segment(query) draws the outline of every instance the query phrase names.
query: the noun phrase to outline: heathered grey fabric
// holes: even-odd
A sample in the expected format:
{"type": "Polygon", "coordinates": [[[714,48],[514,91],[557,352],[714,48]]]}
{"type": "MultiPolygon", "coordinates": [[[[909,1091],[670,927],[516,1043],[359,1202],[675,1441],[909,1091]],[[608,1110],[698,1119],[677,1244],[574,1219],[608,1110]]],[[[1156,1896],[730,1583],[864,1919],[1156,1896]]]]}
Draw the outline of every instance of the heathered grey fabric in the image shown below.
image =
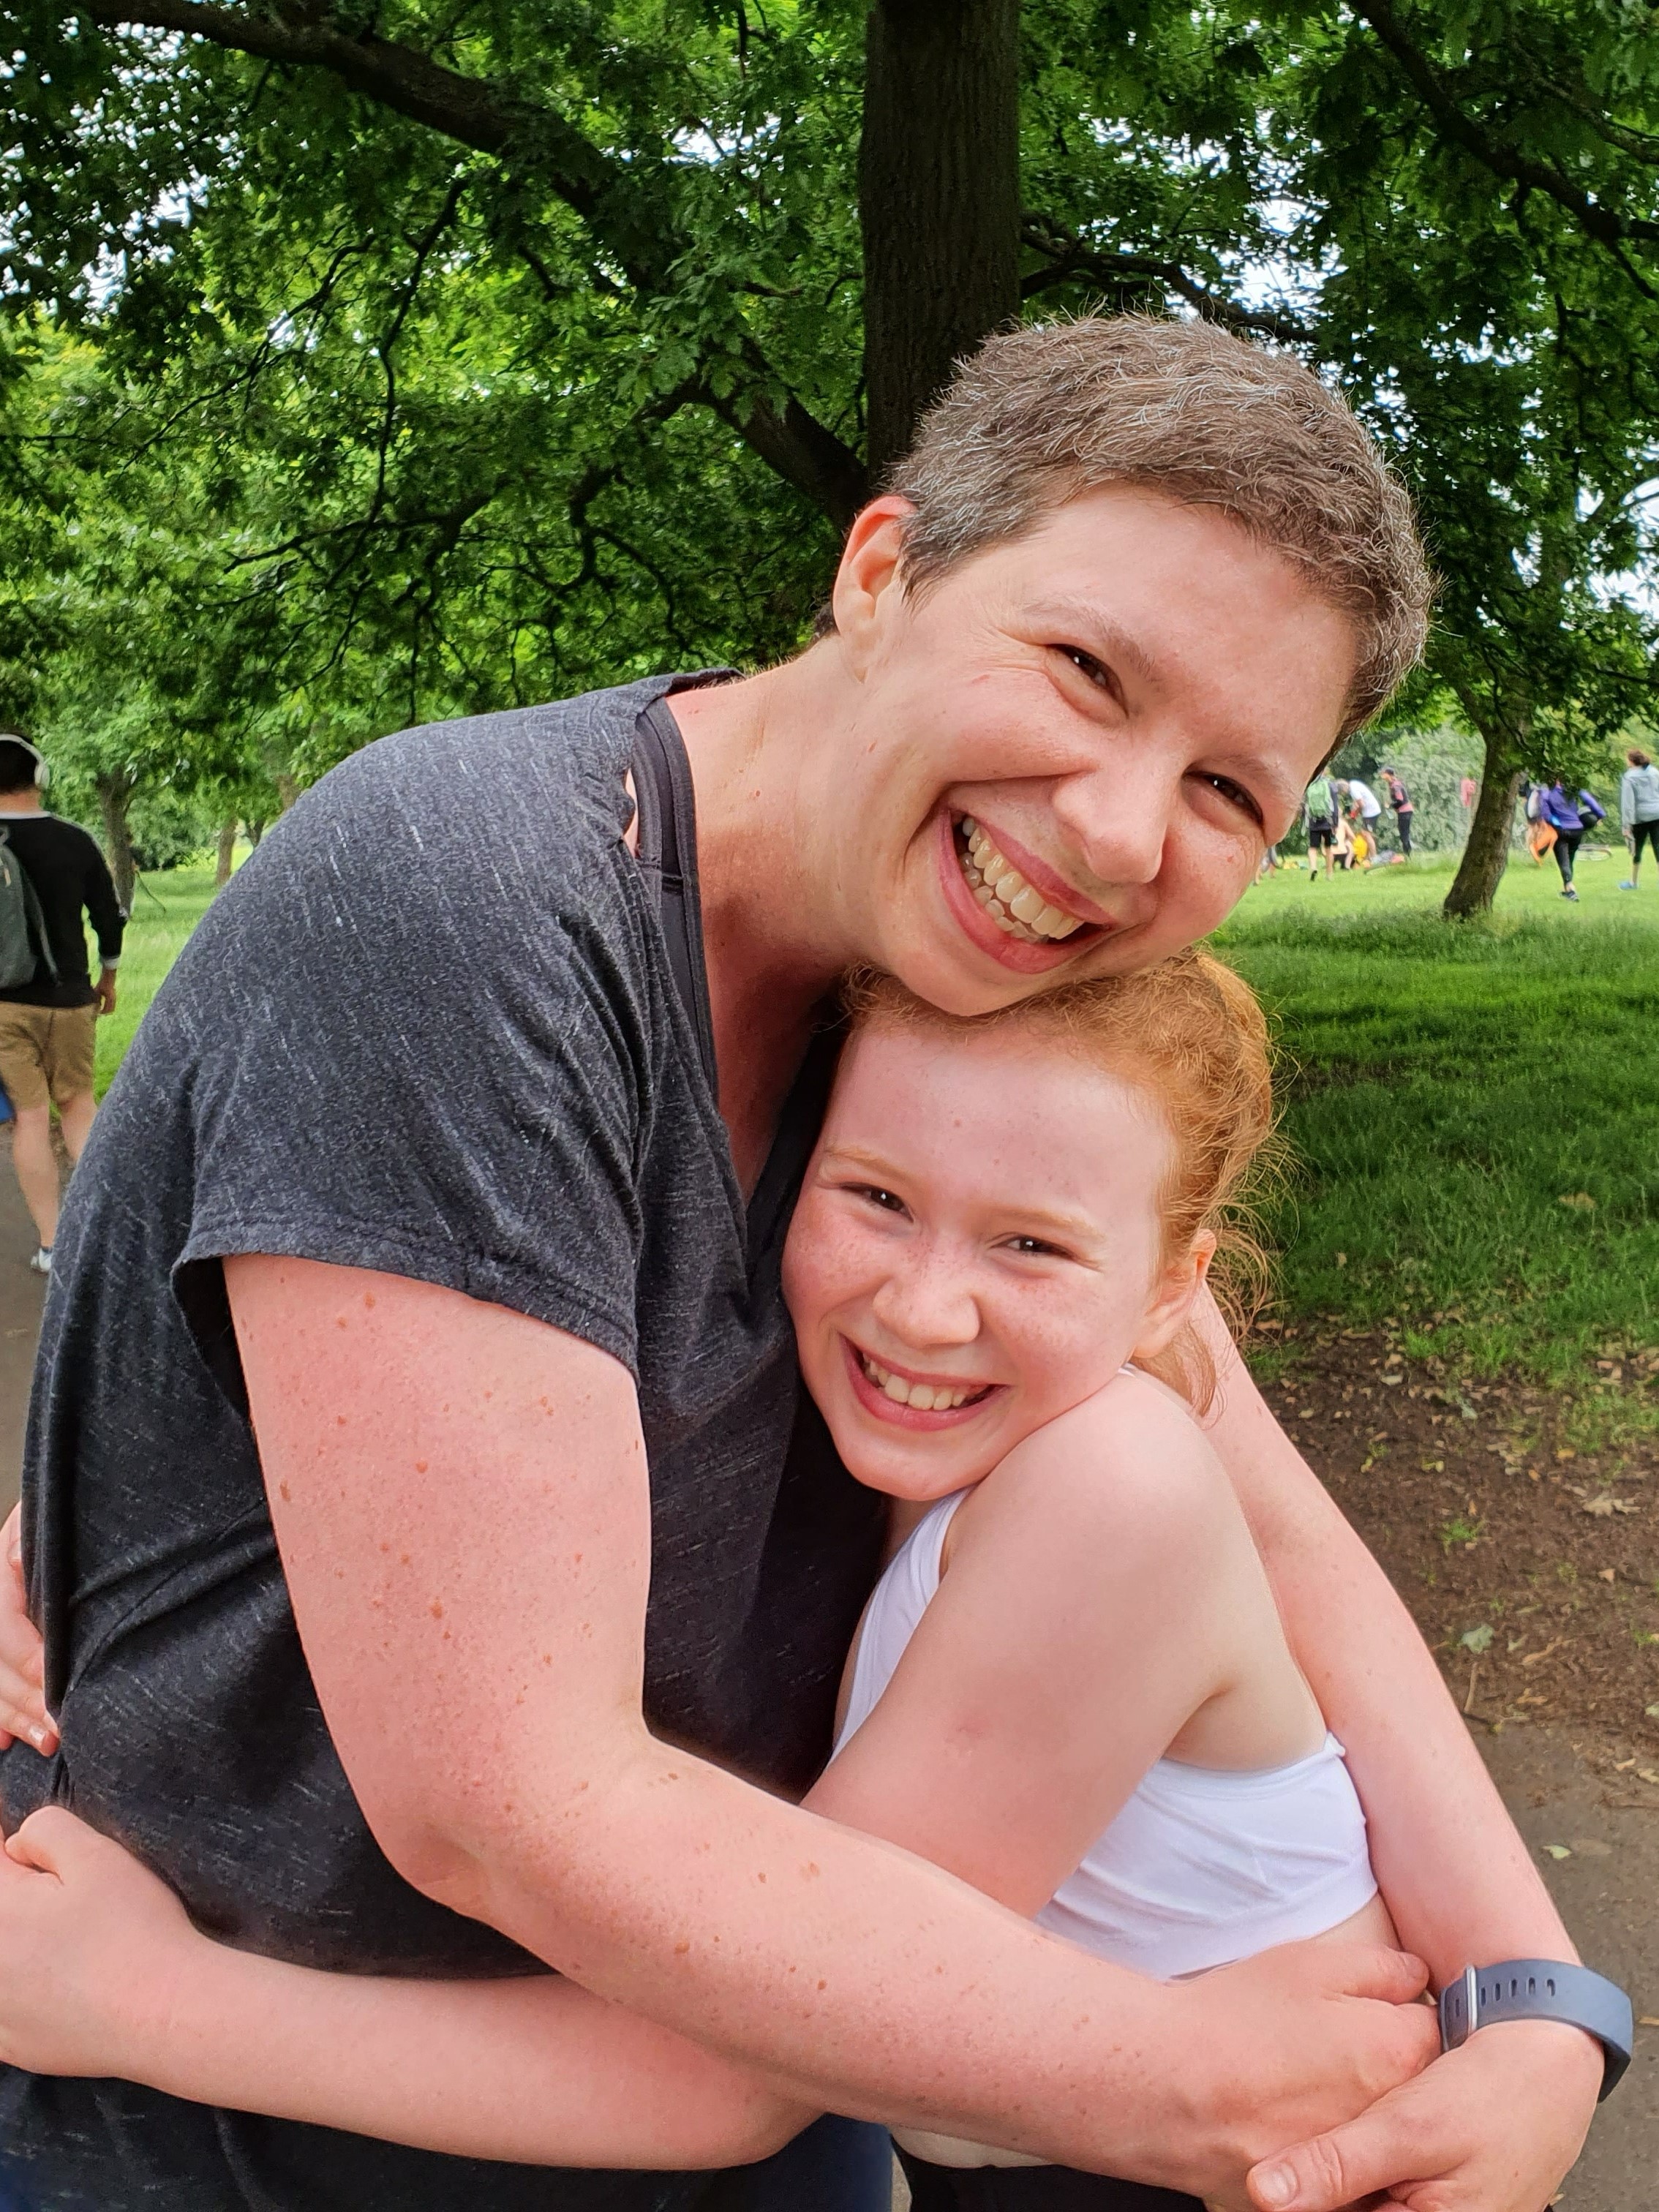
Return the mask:
{"type": "MultiPolygon", "coordinates": [[[[641,717],[667,679],[557,706],[410,731],[359,753],[302,799],[219,897],[158,994],[96,1125],[60,1228],[31,1417],[24,1484],[27,1560],[64,1749],[51,1763],[16,1748],[0,1759],[0,1814],[8,1827],[50,1796],[131,1844],[181,1893],[202,1923],[245,1947],[323,1966],[459,1975],[532,1970],[506,1940],[422,1899],[394,1874],[368,1833],[324,1724],[295,1631],[248,1422],[219,1261],[261,1251],[387,1270],[517,1309],[606,1348],[636,1373],[651,1469],[653,1550],[647,1641],[647,1711],[659,1729],[784,1789],[805,1786],[828,1751],[836,1676],[877,1559],[878,1514],[839,1468],[799,1389],[777,1272],[787,1212],[816,1126],[827,1068],[809,1067],[747,1220],[691,1021],[674,983],[650,880],[626,852],[624,777],[641,717]]],[[[0,2075],[0,2203],[194,2212],[678,2206],[700,2185],[688,2178],[529,2173],[185,2106],[129,2086],[44,2080],[0,2075]]]]}

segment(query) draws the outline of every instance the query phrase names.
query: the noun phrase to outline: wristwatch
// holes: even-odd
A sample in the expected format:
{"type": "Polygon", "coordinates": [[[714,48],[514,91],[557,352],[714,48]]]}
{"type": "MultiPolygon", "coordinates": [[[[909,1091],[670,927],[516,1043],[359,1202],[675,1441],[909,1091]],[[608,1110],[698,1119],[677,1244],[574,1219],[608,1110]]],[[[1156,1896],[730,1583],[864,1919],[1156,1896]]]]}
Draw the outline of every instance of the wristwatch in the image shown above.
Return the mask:
{"type": "Polygon", "coordinates": [[[1513,1960],[1480,1968],[1472,1966],[1441,1991],[1437,2006],[1443,2053],[1459,2048],[1479,2028],[1505,2021],[1543,2019],[1577,2027],[1601,2044],[1606,2058],[1601,2099],[1607,2098],[1631,2063],[1635,2022],[1630,1997],[1613,1982],[1584,1966],[1549,1960],[1513,1960]]]}

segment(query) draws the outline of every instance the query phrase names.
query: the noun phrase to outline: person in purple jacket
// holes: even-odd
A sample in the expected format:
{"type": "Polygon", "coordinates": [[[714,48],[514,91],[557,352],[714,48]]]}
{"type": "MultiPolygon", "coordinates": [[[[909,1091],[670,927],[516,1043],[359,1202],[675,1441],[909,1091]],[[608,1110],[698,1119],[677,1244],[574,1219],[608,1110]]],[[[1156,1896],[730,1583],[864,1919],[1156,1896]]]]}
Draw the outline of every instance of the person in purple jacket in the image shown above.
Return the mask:
{"type": "Polygon", "coordinates": [[[1583,834],[1590,823],[1605,820],[1605,811],[1589,791],[1581,788],[1574,799],[1566,796],[1559,777],[1540,794],[1540,816],[1556,832],[1554,851],[1563,883],[1562,896],[1577,903],[1577,894],[1574,883],[1574,863],[1583,834]]]}

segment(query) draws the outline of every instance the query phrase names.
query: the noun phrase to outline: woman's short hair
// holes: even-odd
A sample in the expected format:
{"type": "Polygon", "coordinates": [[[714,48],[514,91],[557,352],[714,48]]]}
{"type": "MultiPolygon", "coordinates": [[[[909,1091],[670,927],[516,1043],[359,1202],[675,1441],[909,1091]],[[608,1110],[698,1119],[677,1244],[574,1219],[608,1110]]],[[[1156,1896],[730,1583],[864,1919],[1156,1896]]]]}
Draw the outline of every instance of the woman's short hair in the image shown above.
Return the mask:
{"type": "Polygon", "coordinates": [[[1344,399],[1292,356],[1247,343],[1212,324],[1123,314],[1026,325],[992,337],[960,365],[951,382],[922,417],[913,446],[890,472],[886,488],[907,498],[914,511],[903,527],[903,575],[908,591],[919,594],[974,554],[1028,532],[1068,498],[1113,484],[1130,485],[1223,513],[1304,572],[1310,590],[1352,619],[1359,650],[1342,732],[1347,735],[1380,708],[1422,653],[1433,587],[1408,495],[1344,399]]]}

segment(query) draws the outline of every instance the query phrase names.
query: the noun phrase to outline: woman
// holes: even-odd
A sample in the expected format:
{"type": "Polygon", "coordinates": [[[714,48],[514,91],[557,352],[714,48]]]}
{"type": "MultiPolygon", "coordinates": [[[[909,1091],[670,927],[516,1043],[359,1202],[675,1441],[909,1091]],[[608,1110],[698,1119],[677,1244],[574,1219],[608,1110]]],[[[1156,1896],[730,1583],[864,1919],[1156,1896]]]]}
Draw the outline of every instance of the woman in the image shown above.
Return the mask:
{"type": "MultiPolygon", "coordinates": [[[[824,636],[794,659],[738,681],[662,678],[548,707],[403,733],[356,756],[305,798],[221,896],[161,991],[103,1110],[60,1231],[30,1431],[25,1537],[59,1753],[0,1761],[7,1826],[54,1795],[137,1849],[203,1921],[249,1950],[364,1973],[522,1976],[538,1958],[602,1997],[787,2077],[820,2110],[919,2119],[948,2060],[967,2134],[1197,2194],[1237,2194],[1244,2167],[1340,2124],[1422,2059],[1425,2034],[1409,1966],[1326,1948],[1267,1956],[1173,1993],[1049,1944],[933,1869],[799,1808],[828,1750],[838,1664],[875,1571],[875,1522],[799,1404],[779,1271],[781,1235],[823,1106],[814,1011],[842,971],[863,961],[952,1012],[989,1013],[1074,976],[1146,968],[1219,922],[1332,747],[1385,696],[1421,638],[1425,579],[1401,496],[1337,401],[1293,361],[1255,355],[1207,326],[1098,322],[999,337],[956,380],[896,481],[850,527],[824,636]]],[[[1247,1502],[1297,1650],[1351,1754],[1408,1941],[1437,1974],[1567,1942],[1419,1640],[1231,1362],[1213,1441],[1247,1502]]],[[[0,2079],[0,2174],[14,2195],[100,2205],[396,2203],[403,2212],[691,2205],[703,2181],[451,2162],[98,2082],[0,2079]]],[[[1594,2053],[1525,2026],[1470,2044],[1365,2119],[1337,2197],[1323,2148],[1290,2154],[1304,2208],[1388,2186],[1431,2136],[1492,2139],[1540,2197],[1595,2097],[1594,2053]]]]}
{"type": "Polygon", "coordinates": [[[1659,858],[1659,769],[1655,768],[1648,753],[1633,746],[1626,754],[1627,765],[1620,781],[1620,825],[1632,857],[1631,875],[1619,887],[1633,890],[1638,888],[1640,866],[1644,846],[1659,858]]]}
{"type": "Polygon", "coordinates": [[[1541,794],[1541,819],[1554,833],[1554,852],[1562,882],[1561,896],[1576,903],[1578,898],[1573,878],[1576,857],[1587,827],[1607,817],[1600,802],[1587,789],[1579,789],[1576,800],[1566,796],[1559,777],[1541,794]]]}

